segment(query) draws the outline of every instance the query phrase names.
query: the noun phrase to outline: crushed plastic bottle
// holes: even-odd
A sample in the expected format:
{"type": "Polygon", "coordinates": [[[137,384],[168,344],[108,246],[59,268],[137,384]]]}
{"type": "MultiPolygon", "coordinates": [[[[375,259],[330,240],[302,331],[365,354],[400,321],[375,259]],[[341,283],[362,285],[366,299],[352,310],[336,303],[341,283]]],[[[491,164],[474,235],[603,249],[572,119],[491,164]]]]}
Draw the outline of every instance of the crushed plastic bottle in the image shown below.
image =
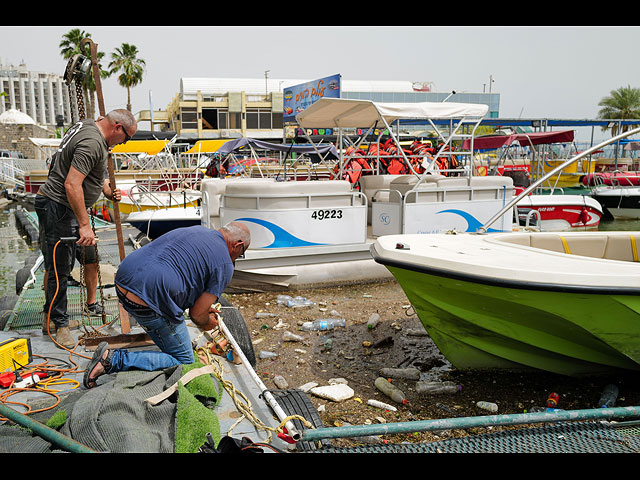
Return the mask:
{"type": "Polygon", "coordinates": [[[288,295],[278,295],[277,298],[277,304],[280,305],[286,305],[287,301],[293,300],[292,299],[292,297],[288,295]]]}
{"type": "Polygon", "coordinates": [[[314,305],[315,303],[314,302],[310,300],[300,296],[296,296],[296,297],[290,299],[286,301],[285,305],[290,308],[299,308],[310,307],[314,305]]]}
{"type": "Polygon", "coordinates": [[[454,383],[455,382],[436,382],[418,381],[416,384],[416,392],[423,394],[453,394],[458,392],[462,390],[462,386],[454,383]]]}
{"type": "Polygon", "coordinates": [[[368,329],[373,329],[376,327],[380,320],[380,316],[377,312],[372,314],[369,318],[367,325],[368,329]]]}
{"type": "Polygon", "coordinates": [[[498,407],[497,404],[490,402],[482,401],[480,401],[476,403],[477,407],[494,413],[498,411],[498,407]]]}
{"type": "Polygon", "coordinates": [[[283,334],[283,339],[284,341],[295,342],[299,342],[304,340],[304,337],[292,333],[288,331],[284,331],[283,334]]]}
{"type": "Polygon", "coordinates": [[[318,319],[314,321],[310,322],[305,322],[301,325],[300,330],[305,331],[320,331],[331,330],[337,326],[344,327],[346,323],[345,319],[333,319],[329,318],[327,319],[318,319]]]}
{"type": "Polygon", "coordinates": [[[420,376],[420,371],[416,368],[383,368],[379,371],[381,375],[387,378],[393,378],[411,380],[419,380],[420,376]]]}
{"type": "Polygon", "coordinates": [[[278,354],[274,352],[266,351],[263,350],[259,352],[258,357],[261,359],[270,359],[275,358],[279,355],[278,354]]]}
{"type": "Polygon", "coordinates": [[[616,401],[618,396],[619,390],[617,386],[613,384],[607,384],[604,388],[601,396],[598,403],[598,408],[610,408],[614,407],[616,401]]]}
{"type": "Polygon", "coordinates": [[[380,391],[389,397],[389,398],[398,403],[405,404],[407,403],[406,397],[402,391],[383,377],[379,377],[375,380],[374,384],[380,391]]]}

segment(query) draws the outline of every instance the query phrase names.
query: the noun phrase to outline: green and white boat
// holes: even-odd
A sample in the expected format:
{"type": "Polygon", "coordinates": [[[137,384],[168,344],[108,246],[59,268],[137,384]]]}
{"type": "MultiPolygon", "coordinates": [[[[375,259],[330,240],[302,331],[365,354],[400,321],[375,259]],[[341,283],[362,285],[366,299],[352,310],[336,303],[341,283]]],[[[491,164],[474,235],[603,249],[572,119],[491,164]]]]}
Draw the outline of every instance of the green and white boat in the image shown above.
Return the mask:
{"type": "Polygon", "coordinates": [[[616,369],[640,370],[640,266],[637,246],[640,242],[640,232],[580,232],[552,233],[525,233],[405,235],[379,237],[370,249],[374,259],[387,267],[401,285],[424,326],[445,357],[458,369],[515,369],[533,368],[571,376],[602,373],[616,369]]]}

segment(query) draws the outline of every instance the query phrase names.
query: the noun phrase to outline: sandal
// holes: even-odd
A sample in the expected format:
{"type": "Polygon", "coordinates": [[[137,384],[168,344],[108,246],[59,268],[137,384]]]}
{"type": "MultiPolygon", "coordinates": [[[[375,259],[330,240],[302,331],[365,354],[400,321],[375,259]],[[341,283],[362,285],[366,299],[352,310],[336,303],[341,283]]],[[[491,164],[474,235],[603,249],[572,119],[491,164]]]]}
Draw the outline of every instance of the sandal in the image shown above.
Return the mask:
{"type": "Polygon", "coordinates": [[[105,359],[102,358],[104,353],[108,346],[108,342],[101,342],[95,352],[90,362],[85,371],[83,379],[83,385],[88,389],[95,387],[97,379],[101,374],[92,378],[90,377],[91,373],[98,364],[102,364],[104,368],[104,373],[107,373],[111,366],[111,358],[114,352],[110,351],[105,359]]]}

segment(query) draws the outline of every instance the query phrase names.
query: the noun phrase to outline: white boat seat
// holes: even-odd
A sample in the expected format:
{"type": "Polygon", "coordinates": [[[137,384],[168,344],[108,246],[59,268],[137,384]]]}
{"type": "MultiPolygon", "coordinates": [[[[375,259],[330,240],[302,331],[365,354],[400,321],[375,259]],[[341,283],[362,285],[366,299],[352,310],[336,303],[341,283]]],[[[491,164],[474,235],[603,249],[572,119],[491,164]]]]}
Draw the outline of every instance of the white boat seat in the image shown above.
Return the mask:
{"type": "Polygon", "coordinates": [[[343,207],[352,206],[353,192],[349,181],[339,180],[332,180],[328,181],[314,181],[310,182],[302,181],[277,182],[260,184],[246,183],[230,184],[226,187],[225,196],[225,207],[239,209],[281,209],[343,207]]]}
{"type": "Polygon", "coordinates": [[[615,233],[611,234],[604,233],[578,237],[570,235],[530,233],[504,235],[496,238],[503,242],[526,246],[562,253],[612,260],[636,262],[640,261],[640,236],[634,232],[615,233]]]}

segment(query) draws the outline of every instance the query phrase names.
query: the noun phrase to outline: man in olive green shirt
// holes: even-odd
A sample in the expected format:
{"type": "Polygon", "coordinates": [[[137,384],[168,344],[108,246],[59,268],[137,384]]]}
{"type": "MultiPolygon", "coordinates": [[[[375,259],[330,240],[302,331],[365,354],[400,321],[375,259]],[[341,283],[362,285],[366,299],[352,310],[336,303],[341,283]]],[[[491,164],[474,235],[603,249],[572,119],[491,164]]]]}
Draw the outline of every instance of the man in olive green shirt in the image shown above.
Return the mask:
{"type": "Polygon", "coordinates": [[[95,121],[85,119],[72,126],[67,132],[53,158],[48,178],[36,195],[35,207],[41,230],[41,248],[47,273],[46,297],[49,319],[55,326],[57,343],[68,349],[76,345],[68,328],[67,297],[67,280],[74,263],[76,245],[95,246],[95,237],[87,211],[103,192],[108,198],[120,201],[119,189],[112,191],[109,181],[105,179],[109,149],[130,139],[137,130],[136,120],[129,111],[120,109],[111,112],[95,121]],[[59,242],[63,237],[76,237],[78,242],[59,242]]]}

